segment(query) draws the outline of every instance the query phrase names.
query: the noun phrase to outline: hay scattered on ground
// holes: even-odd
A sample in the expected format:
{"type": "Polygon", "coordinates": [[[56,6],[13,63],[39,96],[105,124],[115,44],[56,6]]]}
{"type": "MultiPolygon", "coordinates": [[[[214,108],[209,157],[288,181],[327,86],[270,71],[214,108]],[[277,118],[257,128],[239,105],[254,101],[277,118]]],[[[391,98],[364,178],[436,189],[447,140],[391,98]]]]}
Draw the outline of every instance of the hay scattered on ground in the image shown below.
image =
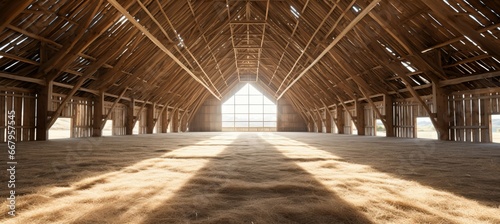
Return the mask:
{"type": "MultiPolygon", "coordinates": [[[[500,223],[500,152],[497,145],[464,144],[423,140],[346,136],[319,134],[266,133],[190,133],[186,134],[168,134],[62,140],[22,143],[18,145],[18,182],[17,217],[0,219],[1,223],[254,223],[489,223],[500,223]]],[[[0,210],[4,214],[8,213],[5,202],[0,210]]],[[[2,196],[7,194],[2,187],[2,196]]]]}

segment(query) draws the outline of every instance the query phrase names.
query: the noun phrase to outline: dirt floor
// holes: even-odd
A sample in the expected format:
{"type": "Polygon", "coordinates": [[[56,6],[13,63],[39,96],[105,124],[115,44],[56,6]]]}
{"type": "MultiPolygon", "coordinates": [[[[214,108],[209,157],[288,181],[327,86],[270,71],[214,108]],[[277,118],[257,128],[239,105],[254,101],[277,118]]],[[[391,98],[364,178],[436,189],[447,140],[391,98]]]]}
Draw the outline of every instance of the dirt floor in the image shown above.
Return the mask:
{"type": "MultiPolygon", "coordinates": [[[[2,201],[0,223],[254,223],[500,223],[500,144],[480,144],[445,142],[421,139],[407,139],[304,133],[178,133],[168,134],[53,140],[45,142],[26,142],[17,144],[16,189],[16,218],[7,217],[7,201],[2,201]]],[[[7,196],[6,184],[1,184],[1,197],[7,196]]],[[[7,172],[1,172],[2,182],[7,183],[7,172]]],[[[2,150],[1,158],[7,158],[6,150],[2,150]]]]}

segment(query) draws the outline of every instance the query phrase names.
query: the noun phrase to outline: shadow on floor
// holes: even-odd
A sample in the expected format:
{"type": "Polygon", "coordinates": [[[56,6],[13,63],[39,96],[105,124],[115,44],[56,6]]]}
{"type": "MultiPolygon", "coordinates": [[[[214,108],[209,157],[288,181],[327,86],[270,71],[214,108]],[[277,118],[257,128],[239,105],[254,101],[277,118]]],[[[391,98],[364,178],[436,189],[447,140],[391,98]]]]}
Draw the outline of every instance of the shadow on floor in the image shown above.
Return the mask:
{"type": "MultiPolygon", "coordinates": [[[[230,146],[224,149],[217,157],[213,158],[190,179],[173,197],[167,199],[160,206],[149,212],[144,223],[372,223],[370,220],[345,201],[317,181],[312,175],[301,168],[256,134],[244,134],[244,138],[240,138],[234,141],[237,146],[230,146]]],[[[105,207],[101,212],[114,212],[105,207]]],[[[84,217],[82,220],[90,221],[84,217]]]]}
{"type": "Polygon", "coordinates": [[[423,185],[453,193],[479,202],[485,205],[496,208],[500,205],[500,149],[498,144],[487,144],[452,142],[423,139],[411,139],[359,136],[315,134],[296,135],[283,133],[276,133],[280,136],[296,140],[332,154],[341,157],[348,162],[358,164],[367,165],[377,170],[406,180],[415,181],[423,185]]]}
{"type": "MultiPolygon", "coordinates": [[[[68,187],[73,183],[85,178],[120,170],[136,163],[147,159],[155,158],[184,146],[180,144],[186,144],[183,138],[178,138],[177,134],[161,134],[155,135],[117,136],[112,137],[94,138],[63,139],[40,142],[22,142],[17,144],[16,162],[19,164],[15,166],[17,171],[16,176],[17,185],[16,194],[19,196],[36,192],[41,188],[45,188],[53,186],[60,187],[68,187]]],[[[200,141],[206,140],[215,135],[197,135],[196,138],[189,138],[193,144],[200,141]]],[[[7,183],[8,177],[6,172],[1,172],[0,177],[3,183],[7,183]]],[[[3,158],[8,158],[7,154],[7,150],[1,150],[0,155],[3,158]]],[[[1,188],[0,195],[7,195],[7,188],[1,188]]]]}

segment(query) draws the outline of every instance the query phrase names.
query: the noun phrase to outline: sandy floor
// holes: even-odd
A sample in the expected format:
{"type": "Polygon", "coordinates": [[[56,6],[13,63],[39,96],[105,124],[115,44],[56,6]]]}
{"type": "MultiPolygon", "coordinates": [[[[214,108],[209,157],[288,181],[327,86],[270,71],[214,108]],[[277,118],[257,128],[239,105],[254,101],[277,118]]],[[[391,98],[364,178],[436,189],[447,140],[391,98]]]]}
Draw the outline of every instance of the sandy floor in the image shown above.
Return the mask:
{"type": "MultiPolygon", "coordinates": [[[[302,133],[180,133],[98,138],[53,140],[45,142],[26,142],[18,144],[17,189],[17,215],[14,219],[3,215],[0,223],[256,223],[500,223],[500,148],[498,144],[472,144],[423,140],[302,133]]],[[[3,214],[7,214],[7,203],[5,200],[0,209],[3,214]]],[[[6,183],[6,172],[1,172],[1,179],[6,183]]],[[[7,195],[6,187],[2,187],[1,195],[7,195]]]]}

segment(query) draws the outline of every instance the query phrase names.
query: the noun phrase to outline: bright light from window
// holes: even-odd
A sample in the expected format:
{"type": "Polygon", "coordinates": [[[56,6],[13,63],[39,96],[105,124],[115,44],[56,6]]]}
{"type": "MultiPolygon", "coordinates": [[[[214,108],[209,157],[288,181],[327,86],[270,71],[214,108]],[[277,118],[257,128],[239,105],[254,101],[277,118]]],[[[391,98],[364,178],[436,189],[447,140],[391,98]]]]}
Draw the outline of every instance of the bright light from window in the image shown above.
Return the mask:
{"type": "Polygon", "coordinates": [[[409,62],[400,62],[411,72],[416,72],[417,70],[412,67],[409,62]]]}
{"type": "Polygon", "coordinates": [[[124,16],[123,16],[118,20],[117,24],[118,23],[124,24],[127,20],[128,19],[124,16]]]}
{"type": "Polygon", "coordinates": [[[355,5],[352,7],[352,8],[354,12],[358,13],[361,12],[362,9],[359,7],[355,5]]]}
{"type": "Polygon", "coordinates": [[[266,97],[258,90],[250,84],[246,84],[246,85],[226,101],[222,106],[222,124],[223,130],[238,131],[275,131],[277,126],[277,109],[276,104],[266,97]]]}
{"type": "Polygon", "coordinates": [[[184,43],[184,39],[179,35],[181,34],[176,35],[178,36],[179,43],[177,44],[179,48],[180,46],[181,48],[185,46],[184,43]]]}
{"type": "Polygon", "coordinates": [[[298,19],[300,17],[300,13],[292,6],[290,6],[290,10],[294,16],[298,19]]]}

